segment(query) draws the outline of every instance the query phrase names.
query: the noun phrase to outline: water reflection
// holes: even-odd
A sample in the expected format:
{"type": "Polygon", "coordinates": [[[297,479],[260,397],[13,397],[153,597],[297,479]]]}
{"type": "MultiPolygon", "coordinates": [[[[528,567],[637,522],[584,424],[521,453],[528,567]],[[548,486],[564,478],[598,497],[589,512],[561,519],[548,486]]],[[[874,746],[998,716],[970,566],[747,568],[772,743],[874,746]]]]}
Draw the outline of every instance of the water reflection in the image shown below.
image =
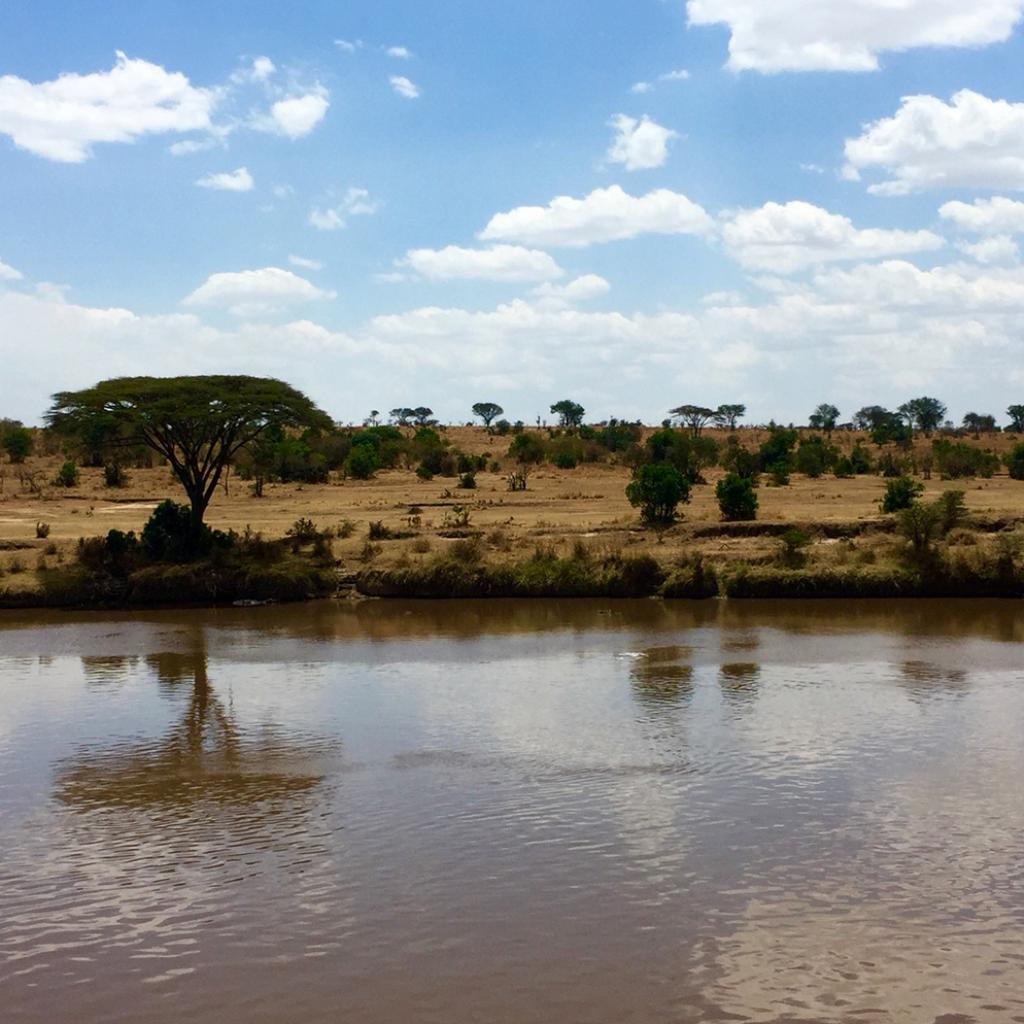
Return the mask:
{"type": "MultiPolygon", "coordinates": [[[[160,686],[172,693],[187,687],[187,696],[180,718],[166,735],[155,739],[123,741],[106,748],[86,747],[57,766],[55,794],[60,803],[77,810],[127,808],[188,816],[204,801],[251,808],[253,814],[278,816],[292,812],[288,802],[309,792],[325,780],[327,760],[338,754],[337,743],[299,738],[263,722],[258,728],[242,729],[211,683],[204,629],[193,629],[183,650],[153,653],[144,659],[160,686]]],[[[131,658],[82,658],[87,679],[108,682],[124,679],[136,662],[131,658]]]]}
{"type": "Polygon", "coordinates": [[[646,648],[632,662],[630,672],[633,692],[638,701],[642,704],[656,708],[666,705],[677,705],[685,702],[692,696],[694,671],[693,665],[682,663],[692,655],[691,647],[677,645],[646,648]]]}
{"type": "Polygon", "coordinates": [[[757,694],[761,668],[756,663],[738,662],[722,664],[719,670],[719,686],[724,697],[731,703],[739,705],[748,704],[757,694]]]}

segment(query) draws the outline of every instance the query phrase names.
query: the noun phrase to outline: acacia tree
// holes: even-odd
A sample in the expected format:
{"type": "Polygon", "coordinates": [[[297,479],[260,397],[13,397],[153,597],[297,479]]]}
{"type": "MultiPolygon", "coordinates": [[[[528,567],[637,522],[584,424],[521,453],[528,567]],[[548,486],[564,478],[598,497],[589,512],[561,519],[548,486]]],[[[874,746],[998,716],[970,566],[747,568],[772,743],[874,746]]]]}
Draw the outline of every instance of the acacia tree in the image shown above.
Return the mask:
{"type": "Polygon", "coordinates": [[[691,431],[695,436],[699,435],[704,427],[715,415],[715,409],[694,405],[683,405],[668,411],[671,415],[680,419],[691,431]]]}
{"type": "Polygon", "coordinates": [[[947,413],[947,407],[938,399],[925,396],[908,401],[899,407],[898,412],[912,429],[916,429],[927,435],[940,427],[947,413]]]}
{"type": "Polygon", "coordinates": [[[560,425],[564,427],[576,427],[581,426],[585,412],[584,406],[569,399],[565,399],[550,405],[550,412],[558,415],[560,425]]]}
{"type": "Polygon", "coordinates": [[[1008,429],[1016,433],[1024,432],[1024,404],[1013,404],[1007,410],[1007,414],[1010,418],[1011,422],[1008,429]]]}
{"type": "Polygon", "coordinates": [[[489,428],[493,420],[504,413],[503,408],[496,403],[490,402],[478,402],[472,406],[472,410],[473,414],[481,419],[486,427],[489,428]]]}
{"type": "Polygon", "coordinates": [[[714,410],[712,418],[716,426],[733,431],[737,428],[738,423],[746,414],[746,406],[743,404],[723,404],[714,410]]]}
{"type": "Polygon", "coordinates": [[[821,403],[816,407],[809,420],[809,424],[812,428],[823,430],[830,434],[835,428],[840,414],[840,410],[836,406],[829,403],[821,403]]]}
{"type": "Polygon", "coordinates": [[[46,417],[48,424],[61,434],[79,437],[88,432],[97,418],[113,418],[120,426],[115,443],[120,446],[146,445],[167,460],[190,500],[192,533],[197,539],[202,531],[205,512],[225,469],[239,450],[256,441],[270,428],[303,427],[330,429],[332,420],[301,392],[278,380],[246,376],[217,375],[164,378],[143,377],[110,379],[82,391],[57,393],[46,417]]]}
{"type": "Polygon", "coordinates": [[[969,412],[963,417],[962,424],[963,429],[975,434],[993,432],[997,430],[995,417],[990,414],[979,414],[975,412],[969,412]]]}

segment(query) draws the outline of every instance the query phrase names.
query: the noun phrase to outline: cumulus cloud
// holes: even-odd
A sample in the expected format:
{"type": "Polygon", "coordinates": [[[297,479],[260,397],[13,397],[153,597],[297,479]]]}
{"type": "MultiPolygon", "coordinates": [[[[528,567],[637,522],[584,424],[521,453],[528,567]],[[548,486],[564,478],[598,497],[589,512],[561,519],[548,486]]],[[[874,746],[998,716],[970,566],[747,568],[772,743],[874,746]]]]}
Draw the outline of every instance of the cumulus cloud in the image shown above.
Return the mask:
{"type": "Polygon", "coordinates": [[[532,293],[545,308],[561,308],[570,306],[596,298],[607,293],[611,286],[605,278],[595,274],[587,274],[578,277],[565,284],[544,283],[535,288],[532,293]]]}
{"type": "Polygon", "coordinates": [[[474,279],[508,282],[525,282],[548,281],[564,276],[564,272],[548,253],[512,245],[496,245],[486,249],[471,249],[451,245],[439,250],[421,248],[408,251],[401,265],[409,267],[422,276],[431,280],[474,279]]]}
{"type": "Polygon", "coordinates": [[[880,195],[904,195],[921,189],[962,187],[1024,190],[1024,104],[991,99],[965,88],[953,95],[950,104],[930,95],[905,96],[896,114],[867,125],[860,137],[846,140],[844,176],[857,181],[865,170],[881,170],[889,173],[889,179],[870,185],[868,191],[880,195]]]}
{"type": "Polygon", "coordinates": [[[363,40],[358,40],[352,41],[339,38],[334,40],[334,45],[344,52],[349,53],[354,53],[363,48],[364,44],[363,40]]]}
{"type": "Polygon", "coordinates": [[[484,241],[511,241],[540,246],[586,246],[594,243],[633,238],[645,234],[679,234],[708,235],[714,231],[714,222],[705,210],[682,194],[663,188],[638,197],[627,194],[619,185],[595,190],[583,198],[557,196],[546,206],[524,206],[494,215],[479,236],[484,241]]]}
{"type": "Polygon", "coordinates": [[[421,94],[419,88],[408,78],[404,76],[392,76],[388,79],[394,92],[399,96],[410,100],[419,98],[421,94]]]}
{"type": "Polygon", "coordinates": [[[379,203],[371,197],[369,191],[363,188],[351,187],[346,192],[341,201],[335,205],[324,207],[314,207],[309,214],[309,223],[319,230],[330,231],[343,229],[347,224],[349,218],[355,216],[367,216],[375,214],[379,208],[379,203]]]}
{"type": "Polygon", "coordinates": [[[809,3],[805,0],[687,0],[687,12],[690,25],[726,25],[730,32],[728,67],[733,70],[782,71],[871,71],[879,67],[879,53],[904,51],[920,47],[977,47],[1007,40],[1024,11],[1024,0],[976,0],[968,5],[961,0],[859,0],[809,3]]]}
{"type": "Polygon", "coordinates": [[[727,252],[746,269],[788,274],[822,263],[880,258],[897,254],[938,250],[945,244],[943,238],[929,231],[910,231],[883,229],[857,229],[848,218],[802,201],[794,201],[783,204],[770,202],[757,209],[740,211],[727,216],[722,226],[722,240],[727,252]]]}
{"type": "Polygon", "coordinates": [[[183,73],[169,72],[155,63],[129,58],[119,50],[112,70],[82,75],[70,72],[50,81],[35,83],[10,75],[0,77],[0,134],[10,135],[16,146],[41,157],[59,162],[78,163],[90,158],[95,143],[130,143],[145,135],[208,130],[215,99],[214,91],[194,87],[183,73]]]}
{"type": "Polygon", "coordinates": [[[386,49],[386,55],[392,58],[406,60],[412,57],[411,51],[406,46],[391,46],[386,49]]]}
{"type": "Polygon", "coordinates": [[[210,189],[240,192],[251,191],[254,187],[254,181],[249,171],[243,166],[234,171],[228,172],[210,173],[200,178],[195,182],[197,186],[210,189]]]}
{"type": "Polygon", "coordinates": [[[18,270],[0,260],[0,282],[7,281],[14,281],[21,280],[23,276],[18,270]]]}
{"type": "Polygon", "coordinates": [[[328,90],[318,85],[303,94],[279,100],[271,105],[268,113],[260,115],[253,119],[252,126],[258,130],[280,135],[292,139],[297,139],[309,135],[325,116],[330,104],[328,90]]]}
{"type": "Polygon", "coordinates": [[[961,201],[949,201],[939,208],[939,213],[942,218],[950,221],[962,230],[982,235],[1010,235],[1024,233],[1024,202],[1013,200],[1005,197],[998,196],[985,199],[978,199],[969,204],[961,201]]]}
{"type": "Polygon", "coordinates": [[[639,120],[620,113],[614,117],[610,123],[615,135],[606,156],[611,162],[622,164],[629,171],[662,167],[668,158],[668,143],[678,137],[677,133],[658,124],[645,115],[639,120]]]}
{"type": "Polygon", "coordinates": [[[231,81],[237,84],[249,82],[262,82],[267,80],[276,72],[277,68],[271,59],[265,56],[259,56],[254,59],[249,66],[238,69],[231,76],[231,81]]]}
{"type": "Polygon", "coordinates": [[[319,270],[323,268],[323,263],[320,261],[292,254],[288,258],[289,263],[304,269],[315,270],[319,270]]]}
{"type": "Polygon", "coordinates": [[[1009,265],[1017,263],[1020,257],[1019,245],[1011,237],[1004,235],[993,235],[974,243],[962,242],[958,243],[957,248],[966,255],[977,262],[984,265],[1009,265]]]}
{"type": "Polygon", "coordinates": [[[287,270],[275,267],[236,272],[221,272],[210,275],[205,282],[183,300],[185,306],[224,308],[238,316],[253,316],[276,312],[293,304],[334,298],[336,293],[320,289],[307,280],[287,270]]]}
{"type": "MultiPolygon", "coordinates": [[[[683,81],[688,80],[691,76],[689,71],[685,69],[677,69],[662,74],[657,77],[657,82],[661,83],[683,81]]],[[[638,94],[645,94],[653,91],[656,83],[648,81],[640,81],[631,86],[631,92],[638,94]]]]}

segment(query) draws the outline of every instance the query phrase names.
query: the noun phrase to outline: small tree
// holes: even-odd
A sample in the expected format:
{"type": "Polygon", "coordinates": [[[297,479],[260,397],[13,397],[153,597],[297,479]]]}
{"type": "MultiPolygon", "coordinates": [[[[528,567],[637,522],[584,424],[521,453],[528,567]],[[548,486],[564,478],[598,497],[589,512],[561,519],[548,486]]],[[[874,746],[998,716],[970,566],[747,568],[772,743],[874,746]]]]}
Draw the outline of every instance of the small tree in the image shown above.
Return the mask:
{"type": "Polygon", "coordinates": [[[78,485],[79,477],[78,469],[73,461],[68,460],[64,462],[58,471],[53,482],[55,486],[66,488],[72,488],[78,485]]]}
{"type": "Polygon", "coordinates": [[[1007,413],[1011,421],[1008,430],[1016,433],[1020,433],[1024,432],[1024,404],[1015,404],[1008,407],[1007,413]]]}
{"type": "Polygon", "coordinates": [[[829,434],[834,430],[840,414],[840,410],[834,405],[827,403],[823,403],[818,405],[810,416],[809,423],[812,428],[823,430],[829,434]]]}
{"type": "Polygon", "coordinates": [[[900,406],[898,412],[912,429],[916,429],[927,435],[938,429],[946,417],[947,407],[938,399],[926,396],[910,400],[900,406]]]}
{"type": "Polygon", "coordinates": [[[11,463],[20,464],[31,454],[33,445],[33,437],[31,431],[27,428],[18,426],[9,430],[4,434],[2,443],[11,463]]]}
{"type": "Polygon", "coordinates": [[[746,406],[743,404],[722,404],[714,412],[712,417],[713,421],[717,427],[734,431],[737,427],[738,423],[746,414],[746,406]]]}
{"type": "Polygon", "coordinates": [[[987,433],[993,432],[997,430],[996,421],[994,416],[990,414],[980,414],[973,412],[969,412],[963,417],[962,424],[963,429],[974,434],[987,433]]]}
{"type": "Polygon", "coordinates": [[[1017,480],[1024,480],[1024,443],[1018,443],[1004,458],[1010,477],[1017,480]]]}
{"type": "Polygon", "coordinates": [[[885,513],[893,513],[911,507],[923,492],[924,488],[923,484],[906,476],[900,476],[887,481],[885,493],[880,504],[881,511],[885,513]]]}
{"type": "Polygon", "coordinates": [[[472,410],[473,414],[481,419],[486,427],[489,429],[493,421],[504,413],[503,408],[496,403],[490,402],[478,402],[472,406],[472,410]]]}
{"type": "Polygon", "coordinates": [[[649,524],[668,524],[675,520],[677,506],[690,500],[690,484],[673,466],[663,463],[641,465],[626,488],[626,495],[632,506],[640,508],[642,521],[649,524]]]}
{"type": "Polygon", "coordinates": [[[755,520],[759,503],[752,480],[747,477],[742,477],[735,473],[729,473],[716,484],[716,495],[723,520],[731,521],[746,521],[755,520]]]}
{"type": "Polygon", "coordinates": [[[579,427],[582,423],[585,412],[584,406],[569,399],[565,399],[550,405],[550,413],[558,415],[560,425],[564,427],[579,427]]]}
{"type": "Polygon", "coordinates": [[[715,410],[697,405],[683,405],[670,410],[670,415],[679,419],[686,425],[695,436],[699,435],[704,427],[715,416],[715,410]]]}

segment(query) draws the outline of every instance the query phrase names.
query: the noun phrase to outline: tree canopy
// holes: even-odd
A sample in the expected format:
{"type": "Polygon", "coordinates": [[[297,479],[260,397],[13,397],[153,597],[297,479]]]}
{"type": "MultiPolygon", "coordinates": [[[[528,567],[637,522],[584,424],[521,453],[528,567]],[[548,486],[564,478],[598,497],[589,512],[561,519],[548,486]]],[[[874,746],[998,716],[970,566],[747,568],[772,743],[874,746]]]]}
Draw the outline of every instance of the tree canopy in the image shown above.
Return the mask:
{"type": "Polygon", "coordinates": [[[710,408],[696,405],[682,405],[669,410],[670,415],[679,419],[689,428],[694,435],[699,435],[704,427],[715,415],[715,410],[710,408]]]}
{"type": "Polygon", "coordinates": [[[127,446],[145,445],[164,457],[187,493],[191,505],[192,525],[197,534],[201,530],[205,512],[224,470],[239,450],[257,440],[269,428],[304,427],[330,429],[331,419],[302,393],[279,380],[246,376],[213,375],[165,378],[143,377],[110,379],[82,391],[57,393],[46,418],[49,425],[62,434],[80,438],[90,433],[97,421],[114,421],[119,426],[110,443],[127,446]]]}
{"type": "Polygon", "coordinates": [[[496,403],[492,402],[477,402],[472,407],[473,414],[481,419],[486,427],[490,427],[492,421],[504,413],[504,409],[496,403]]]}
{"type": "Polygon", "coordinates": [[[558,415],[560,424],[564,427],[578,427],[582,422],[585,411],[583,406],[569,399],[565,399],[550,405],[550,412],[558,415]]]}
{"type": "Polygon", "coordinates": [[[947,408],[939,399],[925,396],[908,401],[899,407],[898,412],[906,421],[909,426],[928,435],[939,428],[946,416],[947,408]]]}
{"type": "Polygon", "coordinates": [[[824,430],[830,432],[835,429],[838,420],[840,415],[840,410],[834,405],[830,403],[821,403],[816,407],[809,420],[809,424],[812,428],[824,430]]]}
{"type": "Polygon", "coordinates": [[[1014,432],[1019,433],[1024,432],[1024,404],[1015,404],[1008,407],[1007,413],[1011,421],[1008,429],[1014,432]]]}

